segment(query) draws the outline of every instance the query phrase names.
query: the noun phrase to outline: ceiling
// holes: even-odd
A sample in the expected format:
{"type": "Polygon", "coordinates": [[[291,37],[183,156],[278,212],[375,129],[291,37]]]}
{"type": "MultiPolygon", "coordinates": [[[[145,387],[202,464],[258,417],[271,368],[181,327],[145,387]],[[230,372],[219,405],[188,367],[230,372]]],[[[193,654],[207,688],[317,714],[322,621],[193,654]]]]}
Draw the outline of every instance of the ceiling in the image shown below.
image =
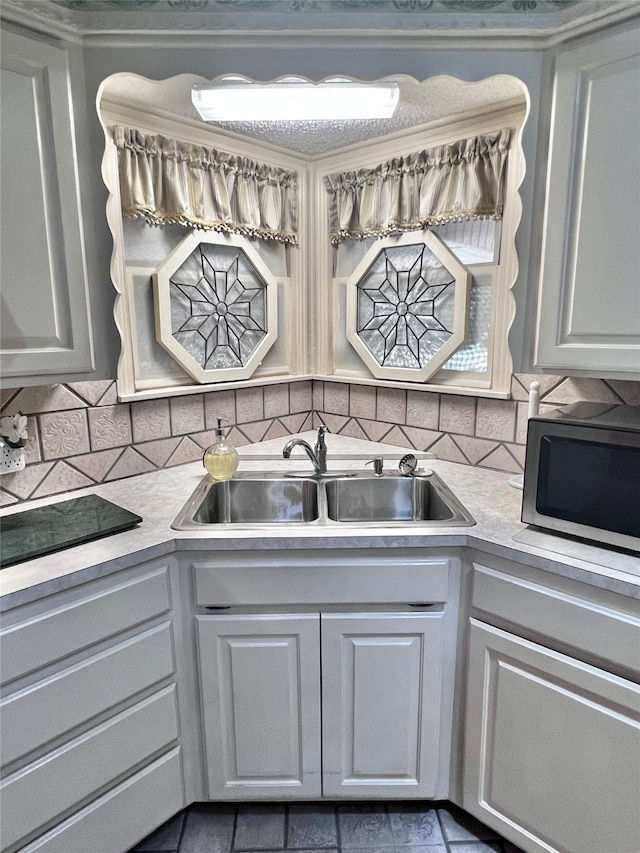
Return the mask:
{"type": "Polygon", "coordinates": [[[638,12],[638,0],[2,0],[2,14],[4,18],[35,26],[44,25],[79,37],[137,33],[145,35],[187,32],[202,34],[225,32],[349,32],[355,36],[399,30],[413,35],[424,34],[470,36],[520,36],[540,39],[565,38],[630,17],[638,12]]]}

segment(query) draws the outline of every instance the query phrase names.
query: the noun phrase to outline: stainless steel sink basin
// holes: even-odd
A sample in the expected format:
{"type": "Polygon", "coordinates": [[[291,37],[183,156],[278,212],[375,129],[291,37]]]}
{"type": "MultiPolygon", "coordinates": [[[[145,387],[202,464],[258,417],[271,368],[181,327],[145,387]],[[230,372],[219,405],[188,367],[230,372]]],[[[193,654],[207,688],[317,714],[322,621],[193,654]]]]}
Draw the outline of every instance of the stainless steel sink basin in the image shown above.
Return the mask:
{"type": "Polygon", "coordinates": [[[318,491],[316,482],[310,478],[294,480],[256,475],[249,478],[239,476],[229,481],[215,482],[208,477],[194,493],[173,526],[179,529],[195,529],[199,527],[222,524],[278,524],[308,522],[318,519],[318,491]]]}
{"type": "Polygon", "coordinates": [[[275,473],[254,474],[242,473],[229,481],[215,482],[209,476],[204,477],[171,526],[178,530],[201,530],[214,529],[223,525],[247,528],[277,525],[338,526],[344,524],[411,526],[417,525],[431,527],[473,525],[474,520],[439,477],[433,473],[413,476],[374,476],[369,473],[359,473],[355,476],[313,477],[294,479],[275,473]]]}
{"type": "Polygon", "coordinates": [[[433,474],[423,476],[359,476],[355,479],[337,479],[326,482],[327,515],[333,521],[354,523],[419,522],[433,522],[455,524],[473,524],[473,520],[442,481],[433,474]]]}

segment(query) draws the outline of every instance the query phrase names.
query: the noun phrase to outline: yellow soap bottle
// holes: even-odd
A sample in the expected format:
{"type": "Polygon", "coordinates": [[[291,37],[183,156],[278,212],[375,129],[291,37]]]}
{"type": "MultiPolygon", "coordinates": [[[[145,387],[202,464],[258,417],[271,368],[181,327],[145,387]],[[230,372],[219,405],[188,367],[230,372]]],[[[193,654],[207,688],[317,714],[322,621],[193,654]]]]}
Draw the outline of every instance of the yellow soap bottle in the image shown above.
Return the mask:
{"type": "Polygon", "coordinates": [[[216,419],[218,424],[215,431],[216,439],[212,445],[204,452],[203,461],[204,466],[213,479],[217,481],[222,481],[231,479],[238,468],[239,462],[239,457],[235,448],[227,442],[224,436],[222,426],[222,422],[220,418],[216,419]]]}

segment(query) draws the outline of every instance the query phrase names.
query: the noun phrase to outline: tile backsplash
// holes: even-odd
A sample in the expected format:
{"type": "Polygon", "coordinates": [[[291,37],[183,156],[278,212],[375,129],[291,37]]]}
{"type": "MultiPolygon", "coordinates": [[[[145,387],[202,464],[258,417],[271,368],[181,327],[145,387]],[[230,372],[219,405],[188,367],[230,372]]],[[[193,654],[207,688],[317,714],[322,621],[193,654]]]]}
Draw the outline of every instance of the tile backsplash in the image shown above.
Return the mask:
{"type": "Polygon", "coordinates": [[[21,412],[29,417],[25,470],[4,474],[0,479],[0,500],[3,506],[199,460],[213,439],[216,417],[221,417],[229,430],[230,441],[238,447],[268,439],[290,436],[325,423],[332,432],[435,453],[441,459],[517,473],[523,468],[529,383],[535,380],[541,383],[541,411],[580,400],[600,402],[640,404],[640,381],[597,380],[534,375],[513,375],[510,401],[316,380],[310,380],[129,403],[117,402],[115,383],[111,380],[4,390],[0,399],[1,414],[6,415],[21,412]]]}

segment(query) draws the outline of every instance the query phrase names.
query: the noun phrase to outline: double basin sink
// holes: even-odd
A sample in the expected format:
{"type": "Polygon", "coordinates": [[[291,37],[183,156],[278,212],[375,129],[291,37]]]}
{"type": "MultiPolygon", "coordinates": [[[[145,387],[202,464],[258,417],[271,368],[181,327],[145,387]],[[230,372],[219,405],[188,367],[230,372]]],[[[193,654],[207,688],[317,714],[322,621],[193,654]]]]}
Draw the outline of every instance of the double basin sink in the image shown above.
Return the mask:
{"type": "Polygon", "coordinates": [[[476,523],[441,479],[434,473],[416,474],[409,476],[385,474],[378,476],[367,473],[358,473],[354,476],[288,477],[278,473],[242,473],[227,481],[217,482],[207,476],[201,482],[172,524],[178,530],[203,530],[227,526],[254,527],[278,525],[300,525],[309,526],[355,524],[368,526],[377,525],[468,526],[476,523]]]}

